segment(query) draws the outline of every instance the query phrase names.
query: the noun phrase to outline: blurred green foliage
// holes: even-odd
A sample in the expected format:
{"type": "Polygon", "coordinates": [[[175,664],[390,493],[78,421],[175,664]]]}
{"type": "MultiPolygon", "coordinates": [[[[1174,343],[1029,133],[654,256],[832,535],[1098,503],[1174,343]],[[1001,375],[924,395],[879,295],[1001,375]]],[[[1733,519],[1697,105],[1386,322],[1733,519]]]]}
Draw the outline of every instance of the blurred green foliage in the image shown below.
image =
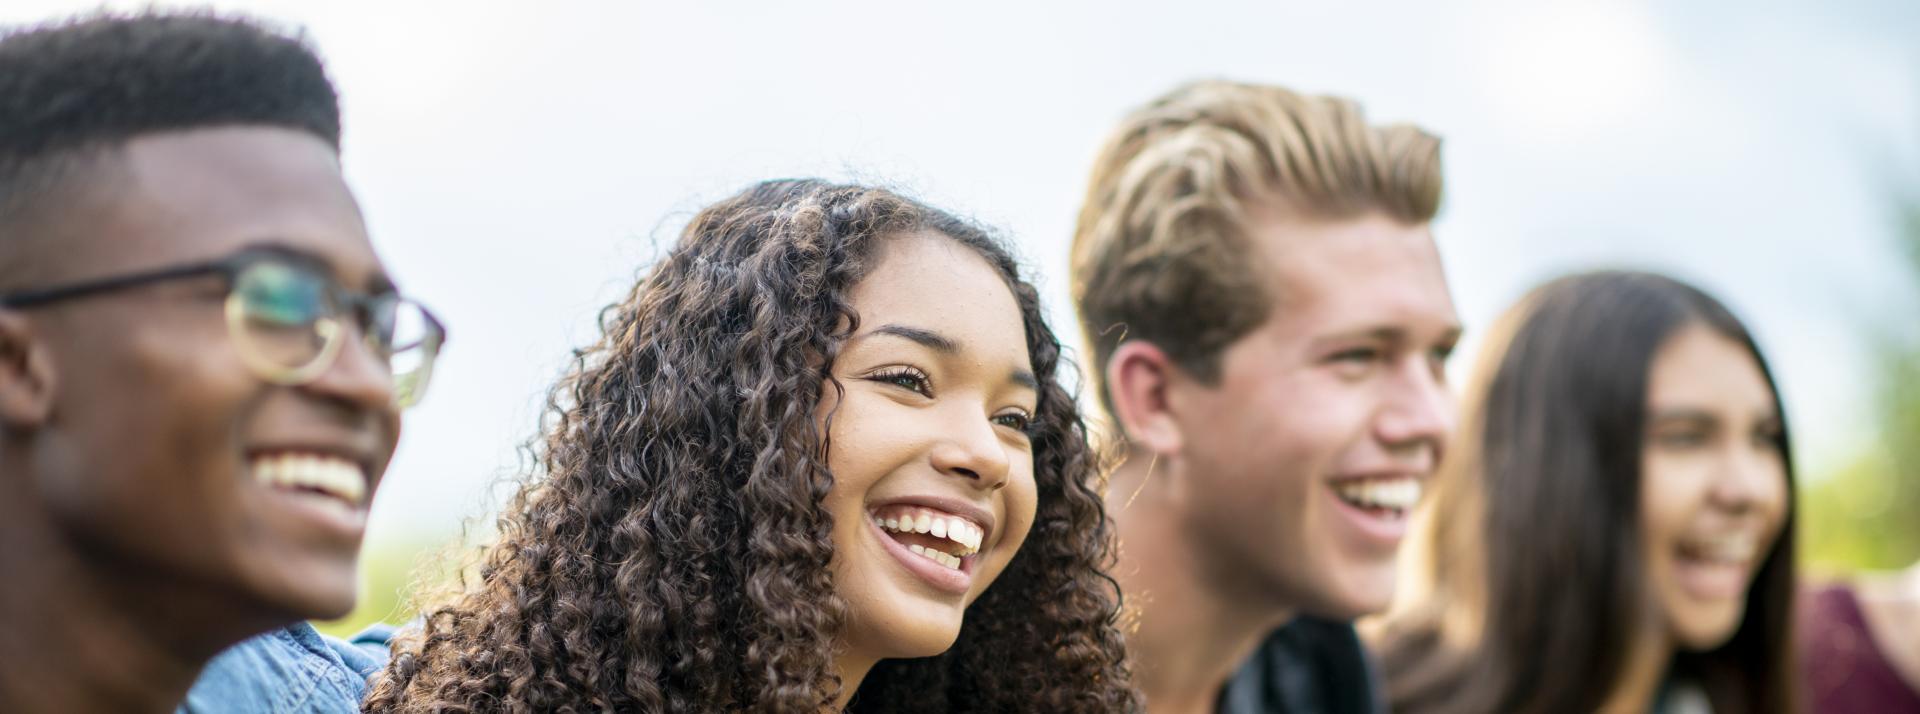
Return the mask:
{"type": "MultiPolygon", "coordinates": [[[[1872,445],[1833,473],[1820,474],[1802,489],[1800,522],[1804,560],[1815,575],[1901,568],[1920,560],[1920,304],[1889,304],[1877,314],[1884,322],[1869,326],[1872,366],[1867,383],[1874,392],[1874,420],[1879,434],[1872,445]]],[[[1920,190],[1899,202],[1898,248],[1915,294],[1920,294],[1920,190]]]]}

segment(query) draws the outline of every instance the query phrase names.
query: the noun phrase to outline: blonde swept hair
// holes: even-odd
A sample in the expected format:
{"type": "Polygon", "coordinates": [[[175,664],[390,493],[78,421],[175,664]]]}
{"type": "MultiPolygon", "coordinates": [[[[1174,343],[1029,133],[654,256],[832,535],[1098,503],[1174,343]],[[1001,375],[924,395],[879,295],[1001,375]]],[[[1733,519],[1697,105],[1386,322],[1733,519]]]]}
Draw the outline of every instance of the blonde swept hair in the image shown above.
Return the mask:
{"type": "MultiPolygon", "coordinates": [[[[1246,226],[1250,209],[1260,207],[1307,219],[1347,219],[1377,213],[1411,225],[1430,222],[1438,209],[1442,188],[1439,138],[1411,125],[1369,126],[1356,102],[1338,97],[1303,95],[1280,87],[1223,81],[1201,81],[1181,86],[1128,115],[1098,155],[1072,243],[1072,290],[1092,356],[1092,377],[1101,384],[1109,359],[1123,340],[1144,339],[1164,350],[1181,368],[1206,383],[1217,381],[1220,351],[1265,321],[1273,305],[1246,226]]],[[[1103,386],[1102,399],[1111,415],[1111,397],[1103,386]]]]}

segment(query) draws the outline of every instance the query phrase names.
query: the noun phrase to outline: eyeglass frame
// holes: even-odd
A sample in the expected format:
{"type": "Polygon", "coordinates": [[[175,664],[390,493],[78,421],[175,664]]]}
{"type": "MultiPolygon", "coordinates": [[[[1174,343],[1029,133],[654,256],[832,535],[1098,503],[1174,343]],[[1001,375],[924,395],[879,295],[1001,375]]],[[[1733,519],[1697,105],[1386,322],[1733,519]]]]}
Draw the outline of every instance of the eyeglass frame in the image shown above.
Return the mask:
{"type": "MultiPolygon", "coordinates": [[[[364,340],[373,341],[371,326],[375,303],[391,295],[396,304],[412,304],[427,322],[429,338],[418,343],[428,353],[423,365],[423,373],[430,376],[433,363],[447,340],[447,329],[428,307],[395,291],[372,293],[350,290],[331,277],[323,262],[309,255],[275,244],[253,245],[213,261],[151,270],[0,295],[0,309],[30,308],[172,280],[216,274],[226,278],[227,288],[224,309],[230,339],[244,339],[240,326],[242,303],[237,289],[242,271],[262,262],[275,261],[319,274],[339,309],[356,324],[364,340]]],[[[238,344],[235,349],[255,375],[269,382],[286,386],[299,386],[313,382],[332,365],[345,341],[326,333],[326,343],[310,363],[293,369],[271,364],[238,344]]],[[[388,344],[383,352],[388,360],[402,349],[388,344]]],[[[418,402],[420,394],[413,394],[412,399],[397,406],[406,407],[418,402]]],[[[322,324],[316,322],[315,328],[324,331],[322,324]]],[[[395,393],[396,404],[402,397],[395,393]]]]}

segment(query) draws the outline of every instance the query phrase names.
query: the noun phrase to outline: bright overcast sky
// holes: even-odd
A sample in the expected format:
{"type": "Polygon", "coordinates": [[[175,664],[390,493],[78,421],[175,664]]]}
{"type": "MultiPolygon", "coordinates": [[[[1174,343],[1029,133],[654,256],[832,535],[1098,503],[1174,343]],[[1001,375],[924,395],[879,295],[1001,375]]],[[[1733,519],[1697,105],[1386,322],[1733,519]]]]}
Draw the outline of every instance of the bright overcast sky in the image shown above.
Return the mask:
{"type": "MultiPolygon", "coordinates": [[[[1906,294],[1891,245],[1894,176],[1920,177],[1920,3],[1906,1],[1632,3],[1628,1],[1407,3],[832,2],[528,3],[268,0],[218,3],[309,30],[343,94],[346,170],[393,275],[449,322],[452,338],[426,403],[408,414],[404,439],[375,507],[373,539],[446,531],[480,509],[486,484],[519,468],[515,446],[534,432],[540,397],[574,348],[594,338],[592,318],[698,207],[759,178],[814,174],[888,183],[1000,227],[1039,271],[1058,332],[1075,335],[1064,276],[1068,236],[1091,158],[1107,130],[1125,111],[1183,80],[1212,76],[1271,82],[1358,98],[1376,120],[1415,121],[1446,138],[1447,199],[1436,229],[1470,334],[1535,283],[1569,269],[1628,266],[1667,270],[1718,293],[1754,326],[1781,379],[1805,465],[1819,469],[1876,440],[1862,380],[1864,327],[1906,294]]],[[[29,22],[83,10],[94,3],[5,0],[0,23],[29,22]]]]}

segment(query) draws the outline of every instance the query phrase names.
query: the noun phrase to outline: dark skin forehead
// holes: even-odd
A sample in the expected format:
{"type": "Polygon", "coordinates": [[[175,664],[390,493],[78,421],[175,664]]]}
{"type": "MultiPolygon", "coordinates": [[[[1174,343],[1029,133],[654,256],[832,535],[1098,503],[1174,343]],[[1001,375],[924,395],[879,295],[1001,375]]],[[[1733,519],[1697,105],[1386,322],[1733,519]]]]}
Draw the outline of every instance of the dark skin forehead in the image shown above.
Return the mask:
{"type": "Polygon", "coordinates": [[[235,126],[143,135],[100,155],[81,171],[73,172],[57,195],[62,204],[54,210],[39,210],[27,247],[34,269],[31,276],[10,276],[9,287],[46,286],[213,260],[254,244],[275,243],[317,258],[332,268],[336,278],[349,287],[367,289],[388,284],[371,247],[359,210],[341,175],[337,155],[322,139],[300,131],[270,127],[235,126]]]}

